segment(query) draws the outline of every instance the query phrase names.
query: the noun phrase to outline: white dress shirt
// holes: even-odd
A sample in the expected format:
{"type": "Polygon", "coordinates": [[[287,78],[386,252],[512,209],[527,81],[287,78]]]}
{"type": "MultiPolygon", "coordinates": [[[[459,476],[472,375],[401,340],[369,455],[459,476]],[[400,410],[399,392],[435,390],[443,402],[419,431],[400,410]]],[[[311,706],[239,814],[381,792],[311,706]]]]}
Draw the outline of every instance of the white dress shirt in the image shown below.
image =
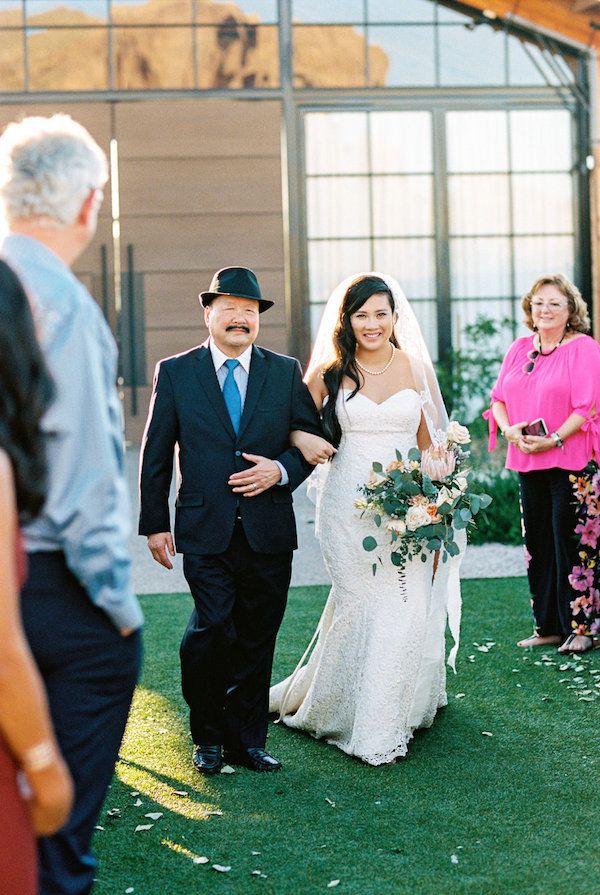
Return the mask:
{"type": "MultiPolygon", "coordinates": [[[[252,353],[252,344],[242,354],[235,358],[239,363],[233,372],[234,378],[239,390],[241,400],[242,414],[244,406],[248,383],[252,353]]],[[[223,390],[225,380],[228,374],[228,369],[224,363],[231,358],[222,352],[216,345],[212,339],[209,339],[209,346],[215,370],[221,391],[223,390]]],[[[287,485],[289,480],[288,474],[283,464],[276,460],[275,461],[281,472],[281,479],[276,483],[280,486],[287,485]]]]}

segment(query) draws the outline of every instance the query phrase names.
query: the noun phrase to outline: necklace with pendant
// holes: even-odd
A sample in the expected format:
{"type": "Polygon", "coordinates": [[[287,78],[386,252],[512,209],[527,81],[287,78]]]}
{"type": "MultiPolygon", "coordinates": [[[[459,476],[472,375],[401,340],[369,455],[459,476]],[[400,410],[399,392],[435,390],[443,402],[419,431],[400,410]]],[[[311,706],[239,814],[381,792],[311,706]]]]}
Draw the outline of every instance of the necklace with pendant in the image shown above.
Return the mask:
{"type": "Polygon", "coordinates": [[[363,372],[373,376],[383,375],[389,368],[391,365],[395,355],[395,349],[393,345],[391,346],[392,350],[391,355],[389,360],[384,367],[380,370],[376,371],[370,370],[365,367],[358,361],[356,357],[354,359],[356,366],[363,372]]]}
{"type": "Polygon", "coordinates": [[[548,356],[552,354],[560,345],[563,341],[565,337],[566,333],[566,329],[565,329],[559,341],[553,348],[546,352],[542,351],[542,344],[541,337],[539,333],[537,333],[538,339],[538,343],[539,347],[538,352],[541,356],[548,356]]]}

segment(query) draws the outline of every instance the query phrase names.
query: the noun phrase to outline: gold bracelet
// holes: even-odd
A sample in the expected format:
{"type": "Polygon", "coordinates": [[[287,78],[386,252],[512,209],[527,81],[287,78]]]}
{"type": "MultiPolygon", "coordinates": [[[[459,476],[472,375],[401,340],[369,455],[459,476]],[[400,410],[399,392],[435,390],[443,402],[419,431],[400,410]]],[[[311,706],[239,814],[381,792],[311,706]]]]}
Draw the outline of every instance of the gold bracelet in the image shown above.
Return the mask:
{"type": "Polygon", "coordinates": [[[49,740],[45,740],[28,749],[22,757],[21,764],[25,771],[31,773],[35,773],[46,769],[54,763],[56,756],[54,744],[49,740]]]}

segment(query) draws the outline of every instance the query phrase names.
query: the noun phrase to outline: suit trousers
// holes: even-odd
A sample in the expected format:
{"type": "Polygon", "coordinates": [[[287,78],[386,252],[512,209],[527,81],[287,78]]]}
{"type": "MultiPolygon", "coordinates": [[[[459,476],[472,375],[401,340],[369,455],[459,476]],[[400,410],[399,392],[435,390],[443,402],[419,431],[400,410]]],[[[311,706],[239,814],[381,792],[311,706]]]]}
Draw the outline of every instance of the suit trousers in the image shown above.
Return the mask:
{"type": "Polygon", "coordinates": [[[573,615],[569,604],[577,597],[567,578],[578,561],[578,551],[575,529],[577,522],[575,499],[569,476],[575,473],[560,467],[523,473],[519,473],[521,499],[525,532],[525,545],[529,555],[528,574],[536,632],[541,636],[557,635],[565,637],[572,632],[573,615]]]}
{"type": "Polygon", "coordinates": [[[274,554],[255,553],[249,546],[241,522],[237,519],[231,542],[225,552],[211,555],[185,554],[183,568],[195,605],[181,643],[180,652],[183,695],[190,709],[190,730],[195,744],[219,744],[231,749],[242,747],[264,747],[267,733],[268,715],[268,697],[276,636],[284,614],[291,575],[292,551],[274,554]]]}
{"type": "Polygon", "coordinates": [[[62,552],[29,553],[29,573],[21,597],[24,628],[45,684],[53,723],[60,748],[72,774],[75,786],[75,804],[68,822],[58,833],[38,840],[40,895],[87,895],[92,889],[96,861],[90,849],[93,832],[112,776],[141,662],[141,635],[139,631],[123,638],[104,612],[93,604],[79,582],[68,569],[62,552]]]}

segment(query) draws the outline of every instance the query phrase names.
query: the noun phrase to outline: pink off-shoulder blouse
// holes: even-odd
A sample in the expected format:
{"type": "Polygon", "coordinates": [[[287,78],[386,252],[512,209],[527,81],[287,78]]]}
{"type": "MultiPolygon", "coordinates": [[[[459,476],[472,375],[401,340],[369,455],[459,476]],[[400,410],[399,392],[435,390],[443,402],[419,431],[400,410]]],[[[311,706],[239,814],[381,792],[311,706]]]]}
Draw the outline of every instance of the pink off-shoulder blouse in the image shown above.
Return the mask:
{"type": "MultiPolygon", "coordinates": [[[[577,470],[584,468],[593,456],[600,461],[600,344],[588,335],[580,335],[561,345],[549,355],[537,355],[533,371],[529,374],[524,371],[529,361],[528,354],[535,348],[533,335],[514,340],[507,352],[491,394],[491,402],[502,401],[506,406],[510,424],[543,418],[550,432],[555,431],[573,412],[583,416],[587,420],[578,432],[566,439],[562,448],[556,447],[542,453],[526,454],[509,442],[505,467],[520,472],[554,468],[577,470]]],[[[497,425],[490,410],[484,412],[489,424],[489,450],[493,451],[496,441],[497,425]]]]}

